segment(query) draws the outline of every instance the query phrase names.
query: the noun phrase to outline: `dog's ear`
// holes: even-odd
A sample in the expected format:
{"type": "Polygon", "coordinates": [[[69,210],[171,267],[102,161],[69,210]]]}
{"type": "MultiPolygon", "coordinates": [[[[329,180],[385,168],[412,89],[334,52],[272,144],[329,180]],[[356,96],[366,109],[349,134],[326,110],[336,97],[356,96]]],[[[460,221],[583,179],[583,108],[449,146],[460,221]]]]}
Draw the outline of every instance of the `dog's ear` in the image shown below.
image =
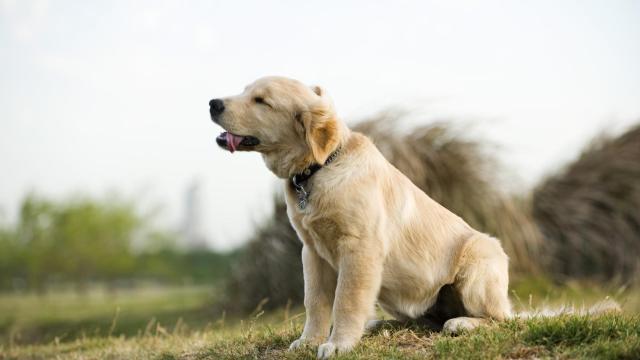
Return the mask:
{"type": "Polygon", "coordinates": [[[323,105],[312,107],[312,108],[302,114],[302,123],[304,127],[306,141],[310,149],[314,160],[319,164],[323,164],[338,144],[339,143],[338,124],[334,112],[330,109],[323,105]]]}

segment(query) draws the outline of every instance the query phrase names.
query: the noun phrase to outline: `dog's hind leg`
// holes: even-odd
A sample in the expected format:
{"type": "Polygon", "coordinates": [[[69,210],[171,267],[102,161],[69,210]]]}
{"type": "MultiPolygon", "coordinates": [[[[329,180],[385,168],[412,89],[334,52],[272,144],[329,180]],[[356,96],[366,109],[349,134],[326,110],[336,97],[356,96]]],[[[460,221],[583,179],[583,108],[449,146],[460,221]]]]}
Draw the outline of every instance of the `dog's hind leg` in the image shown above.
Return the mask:
{"type": "Polygon", "coordinates": [[[459,270],[454,283],[463,305],[467,316],[453,318],[446,321],[443,326],[443,332],[458,333],[464,330],[469,330],[486,323],[490,319],[501,321],[509,317],[511,313],[511,306],[508,297],[508,259],[501,246],[497,240],[486,235],[478,233],[472,236],[462,251],[459,261],[459,270]]]}

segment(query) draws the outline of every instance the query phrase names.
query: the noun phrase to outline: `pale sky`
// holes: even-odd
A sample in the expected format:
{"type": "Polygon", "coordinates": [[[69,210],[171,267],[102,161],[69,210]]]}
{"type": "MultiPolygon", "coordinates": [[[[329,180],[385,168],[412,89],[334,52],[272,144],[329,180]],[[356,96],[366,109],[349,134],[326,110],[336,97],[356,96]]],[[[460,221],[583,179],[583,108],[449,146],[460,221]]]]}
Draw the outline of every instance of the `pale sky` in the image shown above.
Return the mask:
{"type": "Polygon", "coordinates": [[[179,226],[185,189],[197,178],[202,184],[203,229],[214,248],[223,249],[239,245],[250,233],[253,225],[269,213],[276,180],[256,154],[222,152],[213,141],[221,129],[209,121],[207,100],[240,92],[246,84],[264,75],[284,75],[324,87],[331,95],[342,118],[352,121],[396,105],[427,116],[414,116],[412,124],[440,117],[459,119],[461,126],[471,126],[471,138],[484,139],[496,145],[496,154],[524,191],[577,154],[583,145],[602,129],[618,133],[640,119],[640,1],[319,1],[52,1],[0,0],[0,220],[13,221],[20,200],[30,189],[59,199],[77,192],[102,196],[113,190],[138,200],[146,207],[163,206],[158,220],[169,229],[179,226]]]}

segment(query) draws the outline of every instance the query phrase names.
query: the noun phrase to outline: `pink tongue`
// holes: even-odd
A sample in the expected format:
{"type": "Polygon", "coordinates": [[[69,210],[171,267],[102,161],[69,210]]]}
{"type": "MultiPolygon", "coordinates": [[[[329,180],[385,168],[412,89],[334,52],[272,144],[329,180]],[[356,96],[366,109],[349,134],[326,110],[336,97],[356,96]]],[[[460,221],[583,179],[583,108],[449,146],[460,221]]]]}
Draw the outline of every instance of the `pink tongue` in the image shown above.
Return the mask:
{"type": "Polygon", "coordinates": [[[243,139],[243,137],[234,135],[229,132],[227,132],[226,137],[228,147],[230,152],[233,153],[237,148],[243,139]]]}

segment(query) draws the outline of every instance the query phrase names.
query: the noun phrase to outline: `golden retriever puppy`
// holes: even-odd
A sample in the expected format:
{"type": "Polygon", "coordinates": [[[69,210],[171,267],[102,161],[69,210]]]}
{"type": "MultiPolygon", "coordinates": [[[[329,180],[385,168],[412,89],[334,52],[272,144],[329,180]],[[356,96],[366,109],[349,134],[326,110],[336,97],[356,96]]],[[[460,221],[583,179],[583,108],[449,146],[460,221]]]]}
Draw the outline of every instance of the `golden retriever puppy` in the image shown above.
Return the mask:
{"type": "Polygon", "coordinates": [[[337,117],[332,103],[321,88],[307,86],[295,80],[278,77],[266,77],[253,82],[239,95],[210,101],[210,115],[226,131],[216,138],[218,145],[230,151],[257,151],[261,154],[268,168],[283,181],[289,218],[303,244],[302,257],[304,271],[306,320],[302,336],[291,344],[291,350],[305,344],[318,345],[318,358],[324,358],[352,349],[363,335],[367,322],[374,314],[375,303],[398,320],[421,320],[453,333],[476,327],[490,319],[501,320],[510,316],[511,306],[508,297],[508,258],[497,240],[472,228],[463,220],[433,200],[386,160],[371,141],[362,134],[352,131],[337,117]]]}

